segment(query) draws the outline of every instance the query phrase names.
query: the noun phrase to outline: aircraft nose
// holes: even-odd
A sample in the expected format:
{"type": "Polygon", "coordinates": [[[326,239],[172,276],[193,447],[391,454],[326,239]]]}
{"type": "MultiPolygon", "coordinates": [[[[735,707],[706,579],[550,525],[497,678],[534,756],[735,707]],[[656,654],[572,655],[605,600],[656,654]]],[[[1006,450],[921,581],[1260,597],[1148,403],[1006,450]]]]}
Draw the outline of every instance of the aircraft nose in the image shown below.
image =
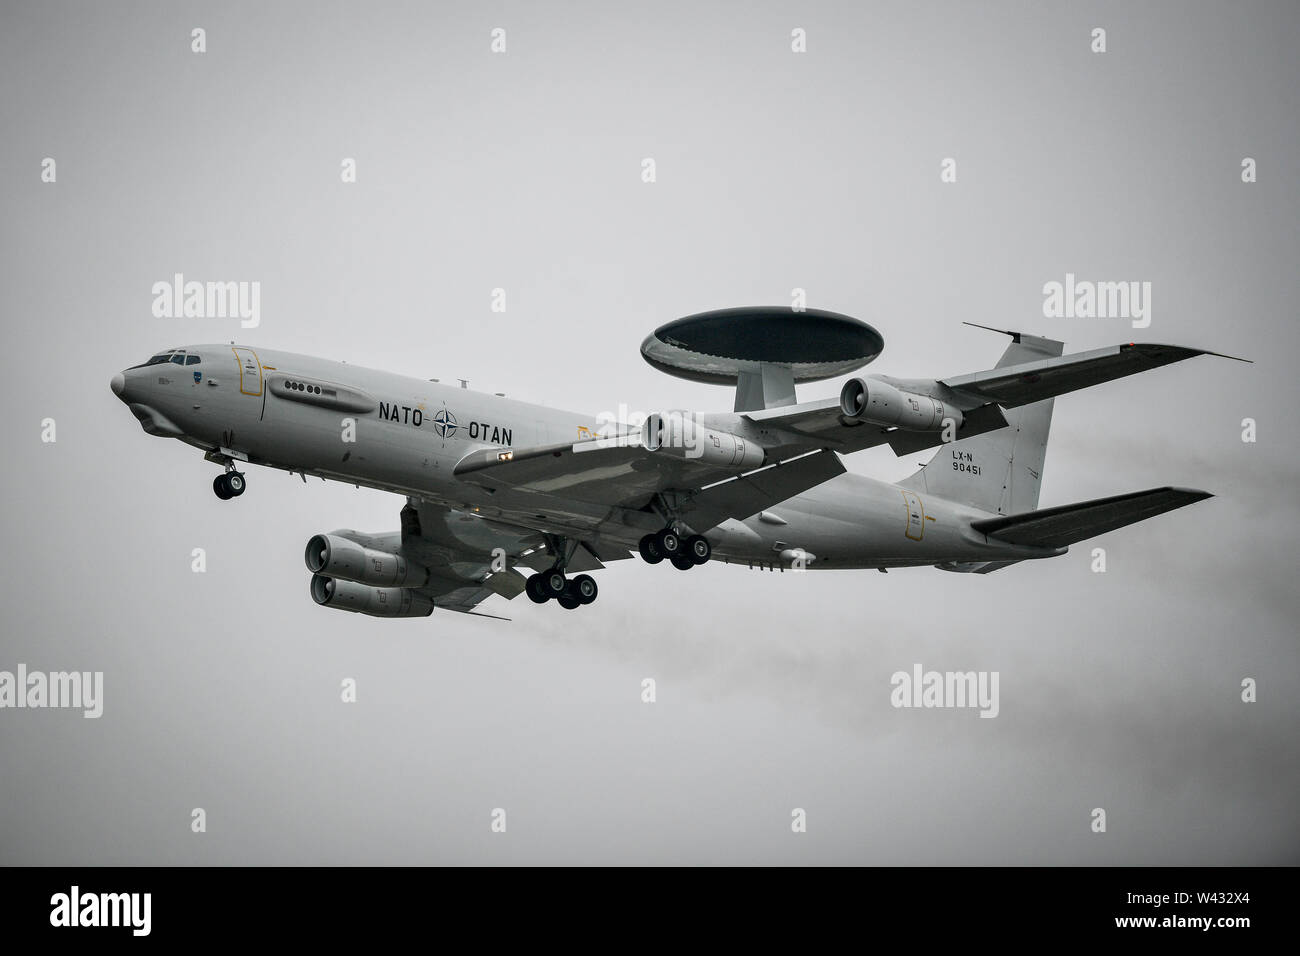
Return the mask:
{"type": "Polygon", "coordinates": [[[125,377],[120,371],[112,377],[110,384],[111,389],[116,396],[121,397],[125,388],[125,377]]]}

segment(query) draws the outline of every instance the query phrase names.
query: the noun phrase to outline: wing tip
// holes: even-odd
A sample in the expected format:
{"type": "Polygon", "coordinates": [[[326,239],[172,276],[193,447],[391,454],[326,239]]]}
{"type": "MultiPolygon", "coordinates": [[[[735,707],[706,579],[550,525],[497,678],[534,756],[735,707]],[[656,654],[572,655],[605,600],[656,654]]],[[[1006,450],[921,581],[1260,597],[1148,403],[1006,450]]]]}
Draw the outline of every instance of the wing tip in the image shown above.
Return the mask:
{"type": "Polygon", "coordinates": [[[1211,350],[1159,343],[1143,343],[1129,342],[1121,345],[1120,350],[1136,350],[1142,353],[1154,350],[1175,351],[1183,354],[1180,358],[1190,358],[1205,355],[1219,357],[1249,364],[1254,364],[1254,360],[1211,350]]]}
{"type": "Polygon", "coordinates": [[[1248,364],[1255,364],[1253,360],[1246,358],[1213,351],[1206,350],[1201,353],[1204,354],[1219,357],[1248,364]]]}
{"type": "Polygon", "coordinates": [[[1214,493],[1200,489],[1171,486],[1163,490],[1188,498],[1190,503],[1215,497],[1214,493]]]}
{"type": "Polygon", "coordinates": [[[1216,496],[1214,493],[1200,489],[1177,486],[1166,486],[1139,493],[1145,495],[1169,495],[1180,499],[1172,508],[1184,507],[1216,496]]]}

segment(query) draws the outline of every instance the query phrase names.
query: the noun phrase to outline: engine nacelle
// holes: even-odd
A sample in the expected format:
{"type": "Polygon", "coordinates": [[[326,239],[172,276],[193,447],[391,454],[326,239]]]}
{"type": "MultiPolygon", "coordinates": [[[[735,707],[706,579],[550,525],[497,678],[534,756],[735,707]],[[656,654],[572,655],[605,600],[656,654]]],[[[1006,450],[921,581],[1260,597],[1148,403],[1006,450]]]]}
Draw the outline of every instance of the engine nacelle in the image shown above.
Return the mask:
{"type": "Polygon", "coordinates": [[[942,431],[946,418],[954,421],[954,429],[960,428],[965,420],[961,410],[935,398],[902,391],[885,382],[875,379],[856,378],[846,382],[841,391],[840,402],[842,415],[852,420],[916,431],[942,431]]]}
{"type": "Polygon", "coordinates": [[[305,552],[305,561],[308,569],[314,573],[380,587],[420,587],[427,583],[430,574],[426,568],[408,561],[403,556],[365,547],[339,535],[317,534],[308,541],[305,552]]]}
{"type": "Polygon", "coordinates": [[[381,617],[422,617],[431,615],[435,607],[432,600],[407,588],[389,587],[373,587],[352,581],[333,578],[320,574],[314,574],[311,580],[310,589],[313,600],[321,606],[381,617]]]}
{"type": "Polygon", "coordinates": [[[759,467],[763,464],[765,453],[762,447],[744,438],[705,427],[688,414],[681,412],[654,413],[647,417],[642,429],[642,444],[648,450],[700,462],[708,465],[744,471],[759,467]]]}

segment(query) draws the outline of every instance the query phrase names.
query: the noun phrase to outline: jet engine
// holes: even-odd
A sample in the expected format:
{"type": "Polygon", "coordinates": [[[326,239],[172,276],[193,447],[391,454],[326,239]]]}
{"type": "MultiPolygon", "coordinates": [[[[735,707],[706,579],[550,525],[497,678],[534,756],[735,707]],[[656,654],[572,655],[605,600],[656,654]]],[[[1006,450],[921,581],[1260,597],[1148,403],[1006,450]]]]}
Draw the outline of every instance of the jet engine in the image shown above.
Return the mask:
{"type": "Polygon", "coordinates": [[[743,471],[762,466],[765,455],[763,448],[752,441],[727,433],[705,427],[688,414],[682,412],[653,413],[647,417],[642,429],[642,444],[648,450],[696,461],[704,464],[743,471]]]}
{"type": "Polygon", "coordinates": [[[405,557],[367,547],[336,534],[317,534],[308,541],[305,552],[305,561],[308,569],[313,573],[381,587],[401,588],[423,586],[430,577],[426,568],[408,561],[405,557]]]}
{"type": "Polygon", "coordinates": [[[846,382],[841,391],[840,402],[842,414],[850,420],[915,431],[937,431],[943,429],[945,420],[952,419],[955,429],[962,426],[964,419],[962,411],[938,399],[902,391],[887,383],[877,379],[854,378],[846,382]]]}
{"type": "Polygon", "coordinates": [[[394,587],[374,587],[351,581],[332,578],[319,573],[312,576],[310,589],[313,600],[321,606],[381,617],[422,617],[431,615],[435,607],[432,600],[408,588],[394,587]]]}

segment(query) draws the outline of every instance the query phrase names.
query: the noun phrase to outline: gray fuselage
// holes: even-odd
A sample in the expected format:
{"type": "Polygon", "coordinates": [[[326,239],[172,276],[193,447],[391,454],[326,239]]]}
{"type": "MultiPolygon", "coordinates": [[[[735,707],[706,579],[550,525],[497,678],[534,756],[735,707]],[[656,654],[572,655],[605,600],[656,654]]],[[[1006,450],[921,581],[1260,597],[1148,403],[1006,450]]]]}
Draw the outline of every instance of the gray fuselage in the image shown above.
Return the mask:
{"type": "MultiPolygon", "coordinates": [[[[570,534],[586,529],[634,550],[639,539],[664,523],[646,511],[606,507],[535,491],[492,492],[453,476],[453,468],[467,453],[489,449],[520,449],[595,438],[600,423],[596,418],[437,383],[298,354],[237,346],[186,346],[183,361],[132,367],[114,379],[114,389],[150,434],[173,437],[216,455],[424,499],[516,528],[570,534]]],[[[869,568],[1012,560],[1057,555],[1061,550],[1003,545],[971,529],[971,521],[989,513],[847,472],[745,520],[728,520],[705,532],[713,547],[713,558],[760,567],[789,567],[797,553],[811,555],[807,568],[869,568]]]]}

